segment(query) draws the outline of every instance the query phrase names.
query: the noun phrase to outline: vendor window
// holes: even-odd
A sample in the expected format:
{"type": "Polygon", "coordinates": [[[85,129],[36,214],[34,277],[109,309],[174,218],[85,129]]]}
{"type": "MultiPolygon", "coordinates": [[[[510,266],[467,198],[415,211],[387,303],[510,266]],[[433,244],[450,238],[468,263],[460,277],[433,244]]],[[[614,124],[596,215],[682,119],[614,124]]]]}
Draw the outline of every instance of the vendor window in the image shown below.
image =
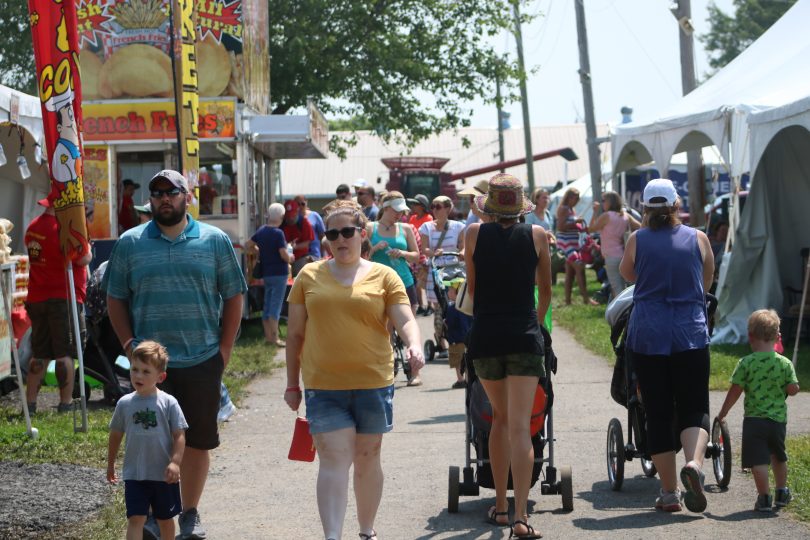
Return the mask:
{"type": "Polygon", "coordinates": [[[200,215],[216,216],[221,215],[236,215],[238,211],[238,191],[235,172],[232,161],[226,158],[221,160],[201,160],[199,172],[199,209],[200,215]]]}

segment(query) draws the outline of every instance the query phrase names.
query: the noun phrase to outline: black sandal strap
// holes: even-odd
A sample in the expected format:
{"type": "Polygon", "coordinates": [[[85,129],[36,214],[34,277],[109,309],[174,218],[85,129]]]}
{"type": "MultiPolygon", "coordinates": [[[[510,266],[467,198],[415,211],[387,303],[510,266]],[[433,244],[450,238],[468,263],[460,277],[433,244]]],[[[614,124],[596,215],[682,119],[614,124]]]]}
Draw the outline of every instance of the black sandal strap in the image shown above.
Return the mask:
{"type": "Polygon", "coordinates": [[[510,526],[510,539],[514,537],[518,539],[525,538],[531,539],[542,538],[542,535],[538,534],[531,525],[529,525],[526,521],[520,520],[515,520],[510,526]],[[514,526],[518,524],[523,525],[527,530],[526,534],[515,534],[514,526]]]}
{"type": "Polygon", "coordinates": [[[361,540],[373,540],[377,538],[376,532],[374,530],[370,535],[363,533],[359,533],[359,536],[361,540]]]}

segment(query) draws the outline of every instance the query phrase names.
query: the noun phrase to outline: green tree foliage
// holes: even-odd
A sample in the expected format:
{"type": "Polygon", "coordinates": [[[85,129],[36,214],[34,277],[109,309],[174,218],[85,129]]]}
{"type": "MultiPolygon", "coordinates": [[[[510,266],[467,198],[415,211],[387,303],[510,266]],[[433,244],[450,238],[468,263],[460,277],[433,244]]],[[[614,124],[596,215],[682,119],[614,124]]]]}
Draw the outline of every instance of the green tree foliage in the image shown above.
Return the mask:
{"type": "Polygon", "coordinates": [[[37,91],[34,57],[31,33],[28,21],[28,5],[26,0],[0,0],[0,36],[3,36],[3,45],[0,49],[0,83],[26,93],[36,95],[37,91]]]}
{"type": "Polygon", "coordinates": [[[494,99],[494,81],[498,76],[509,90],[518,77],[517,66],[500,58],[492,46],[492,37],[512,28],[512,0],[358,0],[338,2],[331,0],[270,0],[271,99],[277,115],[305,105],[308,98],[313,99],[328,117],[353,118],[353,123],[372,127],[384,139],[413,144],[435,132],[468,125],[472,112],[463,104],[478,97],[490,102],[494,99]]]}
{"type": "Polygon", "coordinates": [[[794,4],[797,0],[734,0],[734,14],[730,15],[726,14],[712,2],[708,6],[710,29],[707,33],[698,37],[709,54],[709,65],[715,69],[720,69],[731,61],[759,37],[794,4]]]}

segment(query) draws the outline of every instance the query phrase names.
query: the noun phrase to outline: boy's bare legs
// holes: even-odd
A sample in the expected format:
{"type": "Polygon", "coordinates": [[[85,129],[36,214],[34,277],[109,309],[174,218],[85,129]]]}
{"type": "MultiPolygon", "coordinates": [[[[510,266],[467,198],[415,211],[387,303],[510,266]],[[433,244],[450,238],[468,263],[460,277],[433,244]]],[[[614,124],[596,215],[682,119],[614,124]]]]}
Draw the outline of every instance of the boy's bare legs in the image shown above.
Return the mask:
{"type": "Polygon", "coordinates": [[[758,494],[763,495],[769,495],[769,481],[768,470],[769,466],[767,465],[757,465],[751,468],[758,494]]]}
{"type": "MultiPolygon", "coordinates": [[[[146,521],[146,516],[132,516],[128,518],[127,525],[126,540],[142,540],[143,536],[143,528],[146,521]]],[[[166,538],[171,538],[167,536],[166,538]]]]}
{"type": "Polygon", "coordinates": [[[776,459],[775,455],[771,455],[771,466],[774,476],[776,489],[782,489],[787,487],[787,477],[788,471],[787,462],[781,462],[776,459]]]}
{"type": "Polygon", "coordinates": [[[657,469],[661,484],[661,488],[665,491],[672,492],[677,489],[676,465],[675,451],[670,451],[652,455],[651,457],[657,469]]]}
{"type": "Polygon", "coordinates": [[[357,434],[354,450],[354,488],[357,507],[357,515],[361,533],[372,536],[374,523],[381,499],[384,482],[380,459],[382,434],[357,434]]]}
{"type": "Polygon", "coordinates": [[[161,538],[164,539],[173,539],[175,536],[175,523],[173,518],[163,520],[156,520],[159,526],[161,538]]]}
{"type": "MultiPolygon", "coordinates": [[[[492,475],[496,494],[495,504],[494,508],[496,512],[507,512],[509,507],[507,496],[508,475],[510,466],[509,420],[508,409],[507,387],[505,379],[495,380],[479,379],[493,408],[493,420],[488,445],[492,475]]],[[[503,524],[508,524],[508,518],[505,516],[500,519],[496,516],[496,521],[503,524]]]]}
{"type": "Polygon", "coordinates": [[[355,428],[351,427],[325,433],[315,434],[313,438],[319,456],[319,468],[316,486],[317,502],[325,538],[341,539],[348,498],[349,471],[355,455],[356,435],[355,428]]]}

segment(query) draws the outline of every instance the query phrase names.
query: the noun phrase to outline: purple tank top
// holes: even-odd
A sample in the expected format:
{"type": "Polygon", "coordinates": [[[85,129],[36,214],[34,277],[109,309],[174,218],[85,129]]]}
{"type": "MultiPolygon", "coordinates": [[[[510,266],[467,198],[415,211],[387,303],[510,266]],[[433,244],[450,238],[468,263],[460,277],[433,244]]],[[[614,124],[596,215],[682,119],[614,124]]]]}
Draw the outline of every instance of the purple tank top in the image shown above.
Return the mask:
{"type": "Polygon", "coordinates": [[[705,348],[709,342],[703,282],[703,264],[695,229],[682,225],[654,231],[647,228],[639,230],[636,235],[635,271],[637,276],[633,300],[634,304],[628,330],[627,346],[634,352],[649,355],[670,355],[682,351],[705,348]]]}

